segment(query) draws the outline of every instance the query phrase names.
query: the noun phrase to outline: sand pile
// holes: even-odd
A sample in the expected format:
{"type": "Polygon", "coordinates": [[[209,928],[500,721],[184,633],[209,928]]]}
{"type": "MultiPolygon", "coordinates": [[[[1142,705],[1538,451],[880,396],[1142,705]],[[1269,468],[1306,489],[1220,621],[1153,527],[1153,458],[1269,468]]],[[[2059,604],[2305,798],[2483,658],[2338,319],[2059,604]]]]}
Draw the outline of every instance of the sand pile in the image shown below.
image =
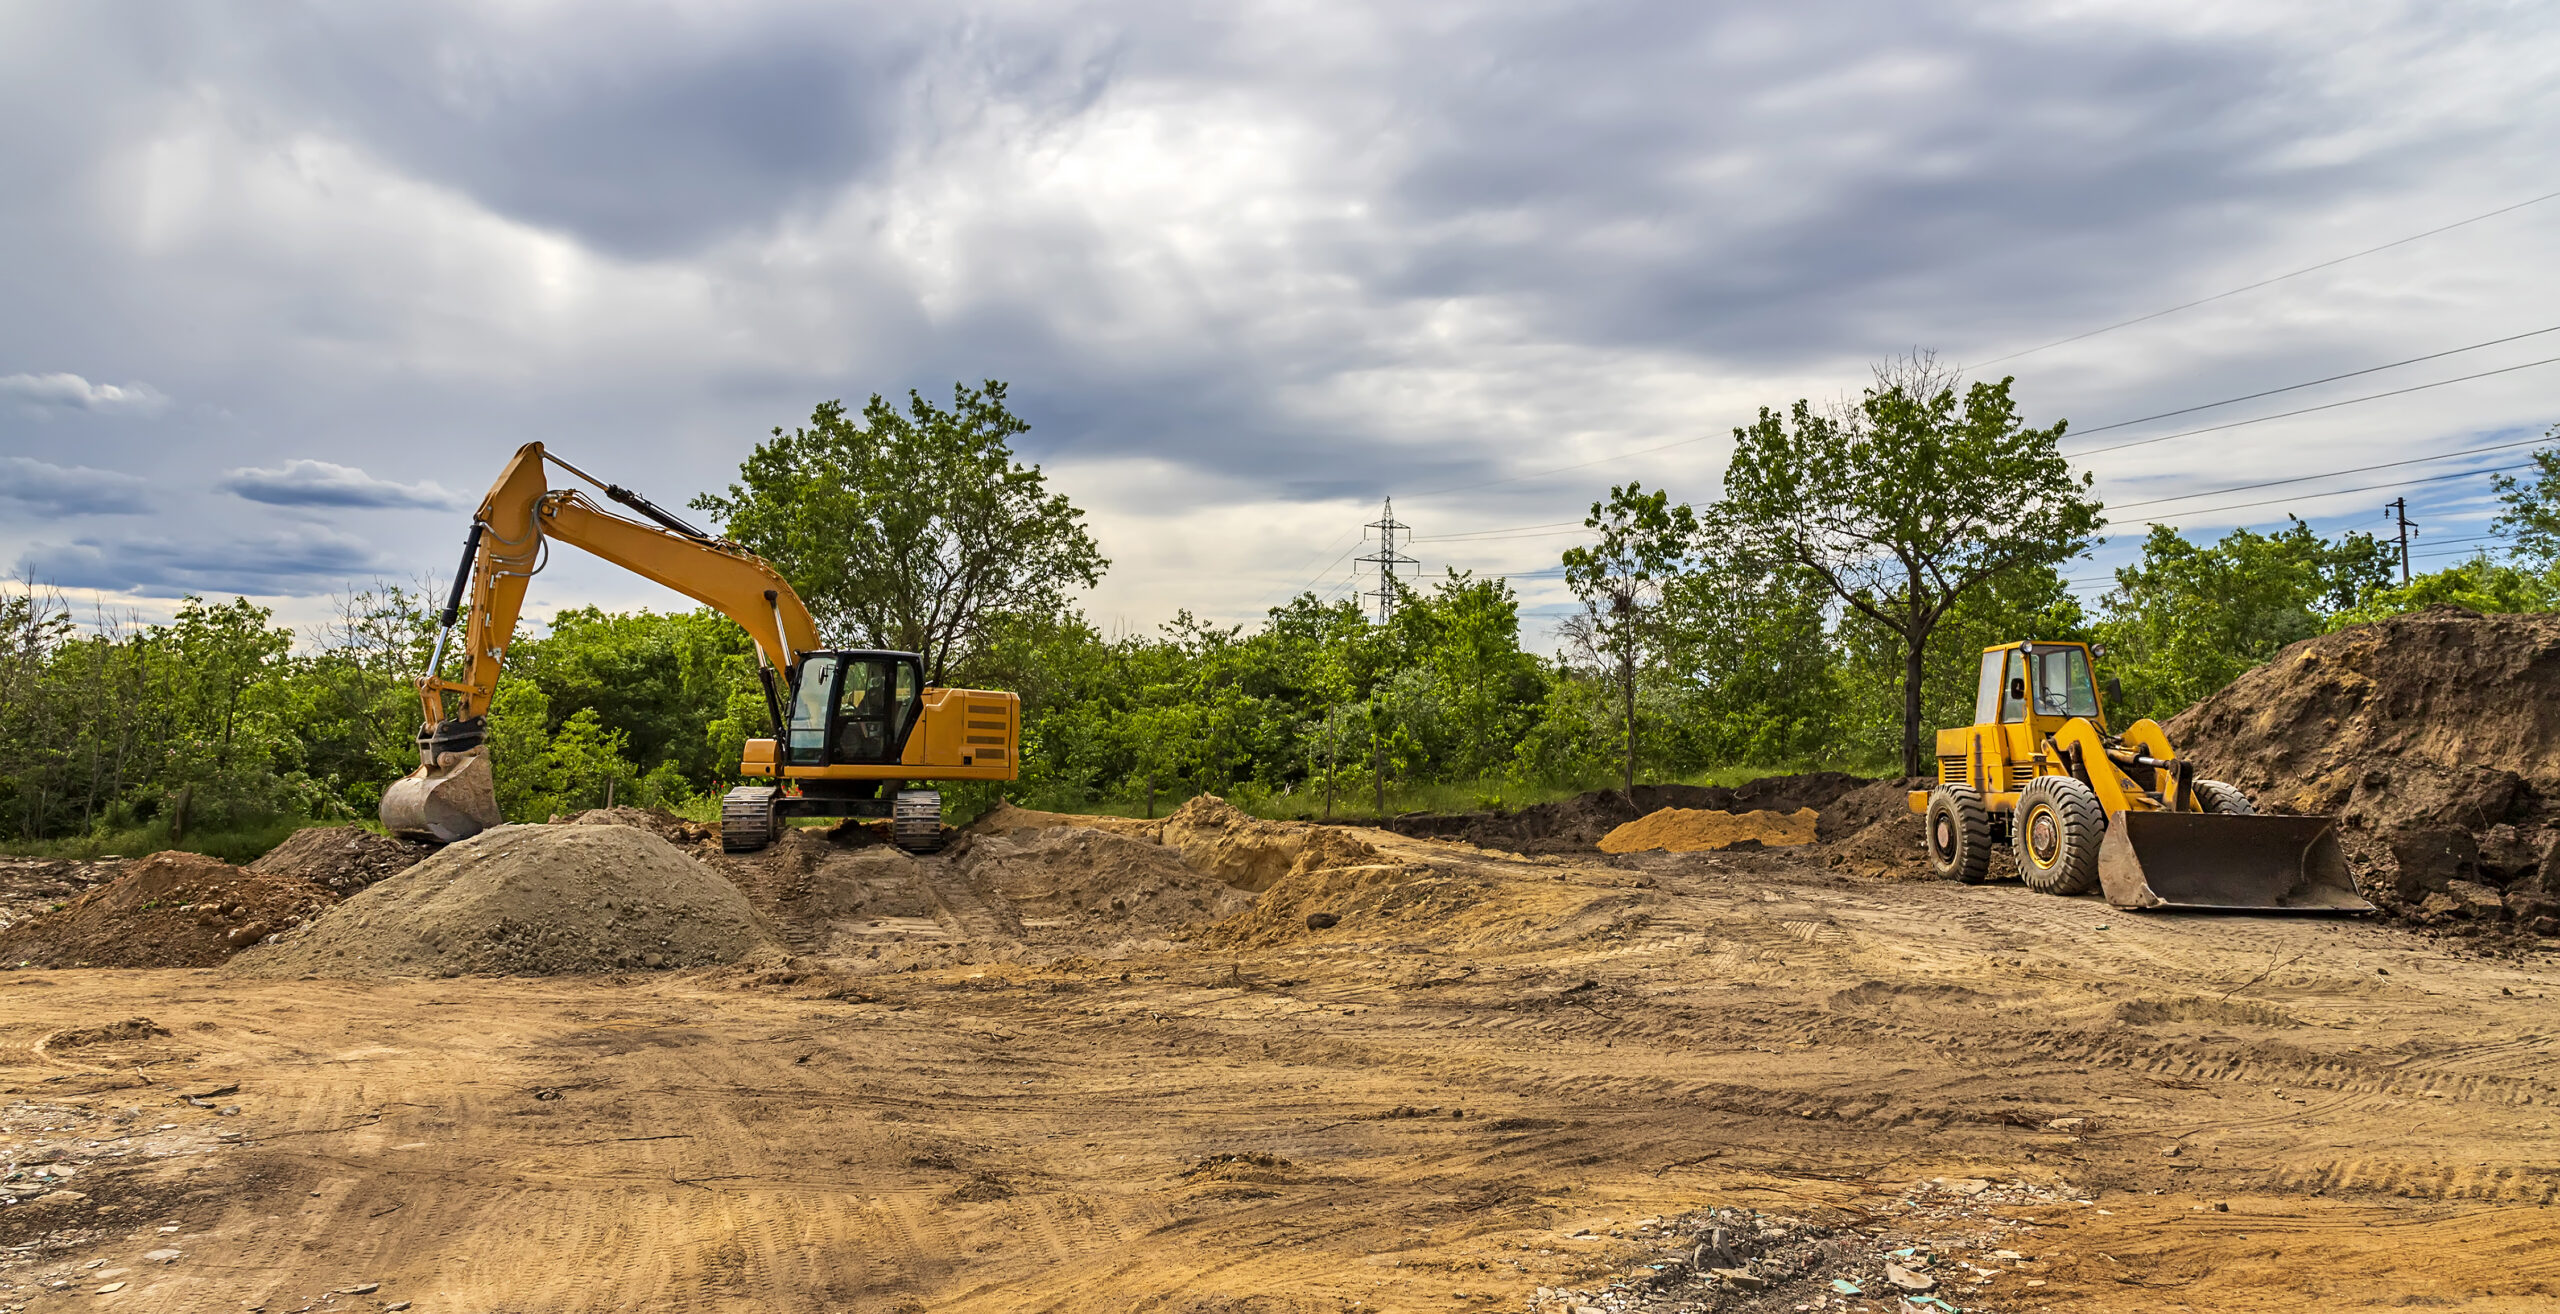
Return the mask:
{"type": "Polygon", "coordinates": [[[1198,795],[1162,822],[1162,844],[1179,851],[1187,863],[1238,889],[1253,892],[1267,890],[1289,875],[1325,868],[1352,865],[1375,860],[1375,848],[1344,829],[1314,823],[1269,821],[1252,817],[1213,795],[1198,795]]]}
{"type": "Polygon", "coordinates": [[[717,838],[717,828],[686,819],[662,810],[625,806],[587,810],[570,819],[565,824],[588,826],[597,825],[627,826],[647,831],[678,845],[690,845],[717,838]]]}
{"type": "Polygon", "coordinates": [[[243,947],[314,917],[336,900],[328,890],[294,877],[235,868],[216,859],[191,853],[163,852],[128,864],[122,876],[55,909],[12,924],[0,934],[0,964],[64,967],[202,967],[222,963],[243,947]]]}
{"type": "Polygon", "coordinates": [[[1001,801],[967,828],[970,834],[1000,835],[1064,827],[1096,830],[1152,841],[1160,841],[1165,820],[1055,813],[1017,807],[1008,801],[1001,801]]]}
{"type": "Polygon", "coordinates": [[[2429,919],[2508,920],[2549,934],[2560,933],[2560,615],[2493,615],[2440,606],[2297,643],[2168,723],[2170,739],[2206,775],[2240,785],[2266,810],[2339,817],[2343,842],[2368,897],[2429,919]]]}
{"type": "Polygon", "coordinates": [[[978,891],[1001,899],[1027,920],[1056,924],[1061,929],[1168,929],[1221,920],[1252,905],[1253,897],[1187,863],[1180,852],[1144,839],[1078,826],[1054,827],[978,837],[958,863],[960,874],[978,891]]]}
{"type": "Polygon", "coordinates": [[[1809,807],[1785,814],[1763,810],[1739,813],[1667,807],[1616,828],[1598,842],[1602,852],[1617,854],[1655,850],[1682,852],[1728,849],[1740,845],[1755,847],[1797,846],[1813,843],[1819,813],[1809,807]]]}
{"type": "Polygon", "coordinates": [[[248,865],[249,871],[305,880],[345,896],[407,869],[437,851],[437,845],[388,837],[355,825],[308,828],[296,831],[281,844],[248,865]]]}
{"type": "Polygon", "coordinates": [[[648,831],[619,825],[509,825],[445,847],[439,854],[350,898],[300,932],[242,955],[231,970],[258,976],[548,975],[727,963],[779,948],[775,935],[738,888],[648,831]]]}
{"type": "Polygon", "coordinates": [[[1638,785],[1631,801],[1622,790],[1593,791],[1562,802],[1534,805],[1514,811],[1495,811],[1455,814],[1416,814],[1390,819],[1382,828],[1416,837],[1459,840],[1490,848],[1529,854],[1591,853],[1613,829],[1665,808],[1728,812],[1762,810],[1789,813],[1808,808],[1824,812],[1843,796],[1871,783],[1868,779],[1837,771],[1763,777],[1738,786],[1638,785]]]}

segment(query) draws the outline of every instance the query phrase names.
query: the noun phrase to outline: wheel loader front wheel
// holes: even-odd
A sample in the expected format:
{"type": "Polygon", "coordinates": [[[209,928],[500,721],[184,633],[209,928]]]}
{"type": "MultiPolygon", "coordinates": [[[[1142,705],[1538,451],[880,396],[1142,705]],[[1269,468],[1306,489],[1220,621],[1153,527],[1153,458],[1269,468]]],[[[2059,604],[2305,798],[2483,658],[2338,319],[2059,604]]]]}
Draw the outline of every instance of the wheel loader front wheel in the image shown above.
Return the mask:
{"type": "Polygon", "coordinates": [[[1981,883],[1986,877],[1992,848],[1990,815],[1980,792],[1967,786],[1942,785],[1931,792],[1924,820],[1924,837],[1933,871],[1941,879],[1953,879],[1969,885],[1981,883]]]}
{"type": "Polygon", "coordinates": [[[2078,895],[2098,886],[2097,858],[2103,835],[2103,816],[2095,792],[2087,785],[2068,776],[2039,776],[2022,789],[2016,806],[2012,846],[2021,878],[2031,888],[2051,894],[2078,895]]]}
{"type": "Polygon", "coordinates": [[[2245,793],[2235,786],[2211,779],[2198,779],[2193,782],[2194,795],[2200,810],[2206,813],[2224,815],[2256,815],[2255,807],[2245,793]]]}

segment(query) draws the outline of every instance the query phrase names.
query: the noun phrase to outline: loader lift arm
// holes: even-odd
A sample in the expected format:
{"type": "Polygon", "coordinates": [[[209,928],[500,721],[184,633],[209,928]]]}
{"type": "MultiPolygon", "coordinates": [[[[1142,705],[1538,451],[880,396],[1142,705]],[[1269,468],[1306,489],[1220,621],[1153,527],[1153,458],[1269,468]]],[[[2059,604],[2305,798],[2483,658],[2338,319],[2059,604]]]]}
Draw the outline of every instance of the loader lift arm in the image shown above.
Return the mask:
{"type": "Polygon", "coordinates": [[[385,790],[380,817],[393,832],[451,842],[500,822],[486,744],[486,721],[532,576],[543,568],[552,539],[570,544],[713,608],[744,628],[755,645],[775,737],[749,740],[742,774],[774,778],[774,783],[733,788],[723,802],[723,843],[734,851],[763,847],[786,815],[893,815],[882,788],[894,793],[899,841],[917,849],[939,846],[939,793],[900,790],[915,779],[1015,779],[1020,705],[1012,693],[922,688],[922,663],[910,653],[822,650],[815,620],[786,580],[766,561],[734,543],[716,539],[626,489],[605,483],[548,453],[538,441],[520,447],[476,510],[427,672],[417,682],[422,714],[419,770],[385,790]],[[547,467],[557,465],[654,524],[608,513],[577,488],[552,488],[547,467]],[[460,613],[466,581],[470,602],[456,678],[445,678],[445,646],[460,613]]]}

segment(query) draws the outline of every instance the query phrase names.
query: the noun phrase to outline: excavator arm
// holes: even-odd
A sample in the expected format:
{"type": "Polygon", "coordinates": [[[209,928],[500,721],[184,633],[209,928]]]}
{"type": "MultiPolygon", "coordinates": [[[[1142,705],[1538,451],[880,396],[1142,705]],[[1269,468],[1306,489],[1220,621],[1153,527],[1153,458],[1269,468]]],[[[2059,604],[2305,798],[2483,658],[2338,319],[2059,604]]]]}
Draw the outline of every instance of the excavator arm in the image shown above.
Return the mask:
{"type": "Polygon", "coordinates": [[[485,721],[532,576],[543,569],[552,539],[570,544],[712,607],[743,626],[756,644],[769,698],[779,719],[775,673],[791,671],[799,657],[819,644],[815,622],[792,588],[768,563],[736,546],[710,537],[617,485],[602,484],[548,453],[538,441],[519,448],[477,509],[428,671],[417,683],[422,709],[419,770],[385,791],[381,818],[392,831],[450,842],[498,823],[499,817],[485,745],[485,721]],[[576,489],[553,489],[548,474],[556,464],[657,523],[644,523],[606,512],[576,489]],[[467,581],[470,605],[462,633],[458,678],[444,678],[445,644],[457,619],[467,581]]]}

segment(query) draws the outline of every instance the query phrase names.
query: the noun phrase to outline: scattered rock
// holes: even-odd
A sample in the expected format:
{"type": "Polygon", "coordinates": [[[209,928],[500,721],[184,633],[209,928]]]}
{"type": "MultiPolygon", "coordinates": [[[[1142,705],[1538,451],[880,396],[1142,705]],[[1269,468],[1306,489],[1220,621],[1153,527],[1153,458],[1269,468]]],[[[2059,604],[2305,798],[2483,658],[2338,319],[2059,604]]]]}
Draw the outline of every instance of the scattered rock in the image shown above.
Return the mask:
{"type": "Polygon", "coordinates": [[[1897,1263],[1887,1262],[1884,1269],[1887,1280],[1896,1287],[1913,1292],[1929,1292],[1938,1284],[1932,1276],[1903,1267],[1897,1263]]]}
{"type": "Polygon", "coordinates": [[[1338,925],[1341,919],[1337,914],[1325,912],[1308,913],[1306,923],[1310,930],[1330,929],[1338,925]]]}
{"type": "Polygon", "coordinates": [[[2049,1130],[2071,1134],[2081,1133],[2088,1128],[2089,1120],[2084,1117],[2062,1117],[2049,1120],[2045,1125],[2049,1130]]]}

